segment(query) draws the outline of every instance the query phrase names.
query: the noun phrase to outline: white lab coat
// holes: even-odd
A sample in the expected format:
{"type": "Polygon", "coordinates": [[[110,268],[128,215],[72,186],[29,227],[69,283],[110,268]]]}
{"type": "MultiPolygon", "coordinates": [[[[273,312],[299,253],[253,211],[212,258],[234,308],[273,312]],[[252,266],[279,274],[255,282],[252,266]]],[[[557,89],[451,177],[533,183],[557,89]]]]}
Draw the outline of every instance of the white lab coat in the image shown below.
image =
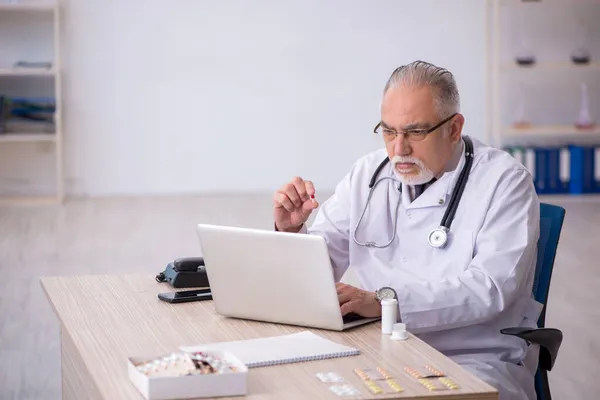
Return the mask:
{"type": "MultiPolygon", "coordinates": [[[[543,307],[531,297],[539,232],[539,204],[530,173],[507,153],[484,145],[473,138],[475,156],[470,175],[450,231],[446,249],[432,248],[427,241],[428,233],[439,225],[464,162],[464,148],[457,168],[444,174],[411,204],[408,187],[403,186],[401,203],[398,211],[397,236],[389,247],[383,249],[358,246],[351,236],[365,206],[369,190],[368,185],[373,173],[386,154],[384,149],[370,153],[358,160],[336,188],[334,195],[323,203],[307,233],[322,235],[327,241],[335,277],[338,281],[349,267],[353,268],[363,288],[372,291],[384,286],[392,286],[398,294],[399,314],[408,330],[470,370],[499,390],[501,399],[535,399],[533,378],[537,364],[537,352],[528,367],[522,365],[533,346],[518,338],[500,334],[502,328],[521,326],[534,327],[543,307]]],[[[387,243],[392,236],[394,216],[399,194],[397,183],[387,180],[377,185],[356,237],[359,242],[375,241],[379,244],[387,243]]],[[[378,176],[394,176],[390,162],[378,176]]]]}

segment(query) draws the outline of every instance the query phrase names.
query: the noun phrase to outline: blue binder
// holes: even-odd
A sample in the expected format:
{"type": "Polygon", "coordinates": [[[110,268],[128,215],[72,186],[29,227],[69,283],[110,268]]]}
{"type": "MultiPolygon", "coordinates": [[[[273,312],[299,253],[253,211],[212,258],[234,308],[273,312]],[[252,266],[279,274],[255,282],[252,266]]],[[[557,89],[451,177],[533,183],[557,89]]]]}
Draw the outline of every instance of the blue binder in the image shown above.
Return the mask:
{"type": "Polygon", "coordinates": [[[534,183],[536,190],[537,194],[545,194],[549,192],[548,165],[548,157],[547,150],[540,148],[533,148],[535,156],[534,166],[534,183]]]}
{"type": "Polygon", "coordinates": [[[593,193],[598,191],[598,183],[595,178],[595,147],[581,146],[574,146],[570,146],[571,163],[571,181],[569,187],[569,192],[573,194],[578,194],[593,193]]]}
{"type": "MultiPolygon", "coordinates": [[[[546,148],[535,148],[536,158],[536,188],[539,194],[554,194],[567,193],[569,189],[569,179],[570,173],[563,177],[561,175],[562,162],[561,157],[561,148],[557,147],[550,147],[546,148]]],[[[570,166],[565,167],[570,168],[570,166]]]]}

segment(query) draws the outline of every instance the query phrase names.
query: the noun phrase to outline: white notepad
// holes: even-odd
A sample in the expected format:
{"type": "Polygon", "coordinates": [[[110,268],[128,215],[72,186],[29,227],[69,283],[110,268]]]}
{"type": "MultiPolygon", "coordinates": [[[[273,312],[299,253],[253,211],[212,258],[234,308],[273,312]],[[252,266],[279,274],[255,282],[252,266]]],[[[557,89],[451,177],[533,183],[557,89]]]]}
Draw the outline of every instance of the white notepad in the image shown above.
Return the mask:
{"type": "Polygon", "coordinates": [[[361,353],[358,349],[337,343],[322,337],[309,331],[302,332],[286,335],[237,341],[214,343],[195,346],[183,346],[179,349],[188,352],[207,350],[218,350],[230,352],[249,368],[324,359],[357,355],[361,353]]]}

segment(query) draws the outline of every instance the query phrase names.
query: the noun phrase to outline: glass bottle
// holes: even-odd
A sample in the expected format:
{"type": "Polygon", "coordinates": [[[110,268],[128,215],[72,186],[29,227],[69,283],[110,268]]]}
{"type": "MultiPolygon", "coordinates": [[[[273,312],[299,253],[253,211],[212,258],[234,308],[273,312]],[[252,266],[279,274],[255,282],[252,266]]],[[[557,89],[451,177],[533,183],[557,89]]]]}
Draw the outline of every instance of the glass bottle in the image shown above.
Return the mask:
{"type": "Polygon", "coordinates": [[[525,66],[530,66],[536,63],[536,59],[525,28],[526,24],[524,20],[525,16],[521,13],[516,20],[516,24],[517,46],[515,57],[516,65],[525,66]]]}
{"type": "Polygon", "coordinates": [[[578,18],[578,38],[577,45],[571,53],[571,60],[574,64],[583,65],[588,64],[591,58],[588,43],[588,39],[587,30],[582,17],[578,18]]]}
{"type": "Polygon", "coordinates": [[[525,94],[524,84],[521,82],[518,87],[518,92],[516,98],[516,109],[515,116],[513,124],[514,128],[520,129],[527,128],[531,126],[531,124],[528,118],[527,113],[525,94]]]}
{"type": "Polygon", "coordinates": [[[592,129],[595,125],[590,114],[589,97],[586,83],[581,83],[580,96],[581,96],[580,103],[580,108],[578,117],[575,124],[576,128],[581,129],[592,129]]]}

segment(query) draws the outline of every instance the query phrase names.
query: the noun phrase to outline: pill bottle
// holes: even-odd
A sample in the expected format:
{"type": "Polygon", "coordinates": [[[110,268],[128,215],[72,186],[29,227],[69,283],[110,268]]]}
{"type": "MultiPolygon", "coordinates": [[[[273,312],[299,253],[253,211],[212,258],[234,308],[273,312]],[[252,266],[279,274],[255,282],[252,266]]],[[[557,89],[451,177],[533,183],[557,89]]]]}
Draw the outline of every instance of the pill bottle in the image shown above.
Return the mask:
{"type": "Polygon", "coordinates": [[[397,321],[398,307],[398,303],[396,299],[385,299],[381,301],[382,313],[382,324],[381,322],[382,330],[382,334],[391,335],[393,330],[393,326],[397,321]]]}

